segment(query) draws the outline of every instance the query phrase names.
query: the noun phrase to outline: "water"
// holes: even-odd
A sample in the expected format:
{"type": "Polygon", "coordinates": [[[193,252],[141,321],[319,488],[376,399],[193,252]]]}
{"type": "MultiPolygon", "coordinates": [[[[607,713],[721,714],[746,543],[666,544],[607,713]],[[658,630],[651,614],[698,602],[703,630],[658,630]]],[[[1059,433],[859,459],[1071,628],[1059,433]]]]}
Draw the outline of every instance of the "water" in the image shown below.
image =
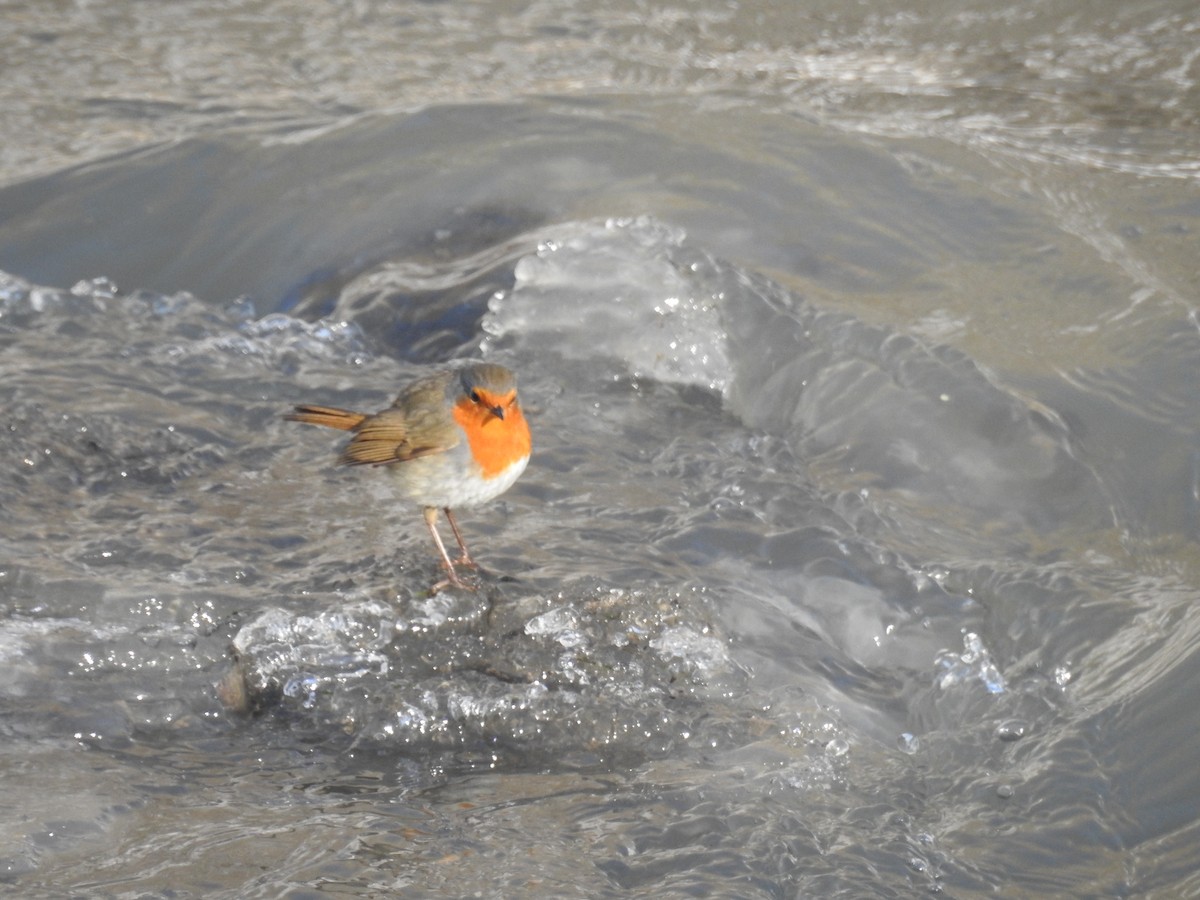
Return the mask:
{"type": "Polygon", "coordinates": [[[1188,4],[1014,5],[691,5],[270,3],[37,6],[5,13],[4,142],[0,143],[0,453],[0,698],[3,878],[15,896],[983,896],[1185,896],[1200,892],[1194,862],[1200,789],[1190,704],[1199,674],[1200,334],[1195,270],[1200,16],[1188,4]],[[438,568],[419,516],[391,501],[385,480],[334,467],[337,439],[280,420],[296,401],[379,408],[422,366],[465,355],[496,359],[518,370],[536,447],[528,472],[497,504],[459,517],[487,574],[477,595],[427,594],[438,568]]]}

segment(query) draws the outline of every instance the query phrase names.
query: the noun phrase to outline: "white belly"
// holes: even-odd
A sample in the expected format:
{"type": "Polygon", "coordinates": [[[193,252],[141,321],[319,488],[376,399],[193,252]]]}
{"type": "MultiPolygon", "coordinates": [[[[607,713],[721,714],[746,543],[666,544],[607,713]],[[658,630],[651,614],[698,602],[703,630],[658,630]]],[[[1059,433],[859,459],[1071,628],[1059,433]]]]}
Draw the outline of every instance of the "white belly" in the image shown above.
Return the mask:
{"type": "Polygon", "coordinates": [[[491,479],[484,479],[473,465],[464,465],[466,454],[456,453],[461,447],[447,453],[417,458],[391,466],[389,470],[405,495],[419,506],[456,509],[473,507],[486,503],[508,490],[522,474],[528,462],[528,456],[517,461],[491,479]]]}

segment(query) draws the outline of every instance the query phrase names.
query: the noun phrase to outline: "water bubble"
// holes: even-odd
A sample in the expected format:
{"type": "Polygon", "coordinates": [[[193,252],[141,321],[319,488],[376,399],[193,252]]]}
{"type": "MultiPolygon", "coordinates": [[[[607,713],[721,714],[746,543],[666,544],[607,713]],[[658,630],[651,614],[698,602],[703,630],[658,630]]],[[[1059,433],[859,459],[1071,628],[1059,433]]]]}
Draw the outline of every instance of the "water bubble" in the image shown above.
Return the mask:
{"type": "Polygon", "coordinates": [[[306,709],[311,709],[315,706],[317,699],[318,678],[311,675],[296,675],[288,680],[283,687],[283,692],[286,696],[300,699],[302,707],[306,709]]]}
{"type": "Polygon", "coordinates": [[[1006,682],[999,670],[991,660],[989,652],[978,634],[966,631],[963,638],[964,649],[960,652],[946,650],[940,651],[935,659],[935,666],[939,671],[934,680],[938,687],[945,689],[961,683],[973,677],[982,682],[989,693],[996,694],[1003,693],[1006,689],[1006,682]]]}
{"type": "Polygon", "coordinates": [[[28,297],[30,306],[34,312],[42,312],[57,300],[58,296],[57,292],[51,289],[36,287],[30,291],[28,297]]]}
{"type": "Polygon", "coordinates": [[[536,616],[528,621],[525,626],[525,633],[530,636],[547,636],[554,637],[562,642],[564,636],[571,635],[563,646],[578,646],[582,641],[582,636],[578,634],[579,621],[576,613],[568,607],[559,607],[536,616]]]}
{"type": "Polygon", "coordinates": [[[1006,682],[994,664],[988,660],[981,664],[979,677],[984,684],[988,692],[994,694],[1004,693],[1006,686],[1006,682]]]}
{"type": "Polygon", "coordinates": [[[911,733],[905,732],[898,735],[897,744],[900,750],[905,753],[911,755],[916,753],[920,748],[920,739],[911,733]]]}
{"type": "Polygon", "coordinates": [[[963,662],[970,664],[976,663],[984,652],[982,641],[976,633],[969,632],[964,635],[964,650],[960,657],[963,662]]]}
{"type": "Polygon", "coordinates": [[[664,629],[661,634],[650,641],[650,646],[663,659],[676,659],[703,676],[709,676],[726,668],[728,663],[728,653],[723,643],[717,638],[701,634],[691,627],[685,626],[677,626],[664,629]]]}
{"type": "Polygon", "coordinates": [[[254,302],[248,297],[243,296],[235,299],[226,305],[225,310],[226,314],[235,321],[244,322],[256,318],[257,314],[256,308],[254,302]]]}
{"type": "Polygon", "coordinates": [[[182,293],[171,295],[156,295],[151,302],[151,309],[154,314],[161,317],[172,315],[183,311],[192,299],[191,295],[182,293]]]}
{"type": "Polygon", "coordinates": [[[996,728],[996,735],[1001,741],[1010,742],[1019,740],[1025,736],[1028,728],[1027,723],[1019,719],[1011,719],[1003,722],[996,728]]]}
{"type": "Polygon", "coordinates": [[[931,566],[926,569],[924,574],[940,587],[944,587],[946,582],[950,575],[949,569],[939,566],[931,566]]]}
{"type": "Polygon", "coordinates": [[[77,282],[70,288],[70,293],[78,297],[86,297],[90,296],[99,299],[111,299],[117,295],[118,291],[117,285],[109,278],[102,276],[91,279],[84,279],[77,282]]]}
{"type": "Polygon", "coordinates": [[[826,757],[837,758],[842,757],[849,753],[850,747],[849,742],[842,738],[835,738],[826,744],[824,749],[826,757]]]}

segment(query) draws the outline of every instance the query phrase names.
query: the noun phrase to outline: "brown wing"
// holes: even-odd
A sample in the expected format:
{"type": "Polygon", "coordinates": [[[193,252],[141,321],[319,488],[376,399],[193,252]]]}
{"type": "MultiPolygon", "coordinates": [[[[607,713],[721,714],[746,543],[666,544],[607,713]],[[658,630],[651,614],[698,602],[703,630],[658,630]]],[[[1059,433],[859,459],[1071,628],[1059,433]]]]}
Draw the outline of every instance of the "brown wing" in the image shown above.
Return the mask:
{"type": "Polygon", "coordinates": [[[339,462],[346,465],[383,464],[399,462],[448,450],[459,443],[455,428],[417,428],[398,410],[389,409],[365,418],[355,429],[356,433],[339,458],[339,462]]]}

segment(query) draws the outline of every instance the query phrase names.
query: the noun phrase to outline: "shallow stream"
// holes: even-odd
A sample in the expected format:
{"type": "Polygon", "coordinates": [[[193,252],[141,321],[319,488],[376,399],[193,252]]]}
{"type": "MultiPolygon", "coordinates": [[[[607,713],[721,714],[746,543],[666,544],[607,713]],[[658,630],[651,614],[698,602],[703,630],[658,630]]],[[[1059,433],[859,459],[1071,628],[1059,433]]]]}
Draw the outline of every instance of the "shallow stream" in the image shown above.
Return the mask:
{"type": "Polygon", "coordinates": [[[0,468],[0,878],[22,897],[642,897],[1185,896],[1199,893],[1200,752],[1193,704],[1200,678],[1200,321],[1195,236],[1200,217],[1200,14],[1188,3],[1031,4],[779,4],[361,3],[53,4],[5,11],[4,147],[0,150],[0,468]],[[418,513],[396,502],[379,473],[336,468],[337,437],[281,420],[297,401],[381,409],[410,376],[456,357],[487,357],[518,371],[535,450],[523,479],[497,503],[459,516],[484,574],[480,592],[428,593],[439,571],[418,513]]]}

